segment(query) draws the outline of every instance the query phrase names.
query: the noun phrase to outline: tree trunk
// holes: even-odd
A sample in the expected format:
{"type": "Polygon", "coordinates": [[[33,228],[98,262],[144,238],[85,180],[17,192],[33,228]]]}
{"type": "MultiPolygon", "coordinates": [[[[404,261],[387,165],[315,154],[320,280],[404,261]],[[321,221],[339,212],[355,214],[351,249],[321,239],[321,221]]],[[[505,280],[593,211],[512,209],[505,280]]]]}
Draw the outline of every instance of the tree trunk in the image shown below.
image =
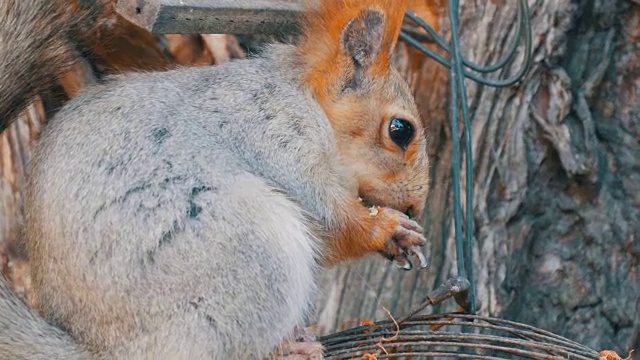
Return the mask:
{"type": "MultiPolygon", "coordinates": [[[[467,82],[471,113],[475,173],[474,195],[475,233],[474,258],[478,295],[483,307],[481,313],[534,325],[575,340],[598,350],[639,351],[640,307],[640,283],[637,265],[640,259],[640,69],[640,3],[636,0],[530,0],[534,47],[534,65],[526,79],[513,87],[496,89],[467,82]]],[[[433,183],[426,220],[431,266],[426,272],[406,272],[378,257],[325,272],[316,319],[325,332],[335,331],[342,323],[355,319],[380,320],[388,317],[385,308],[398,318],[422,302],[428,292],[455,272],[450,185],[450,135],[446,110],[447,88],[439,85],[444,73],[433,74],[438,65],[431,59],[424,60],[416,75],[403,59],[410,53],[402,47],[397,53],[414,87],[424,121],[429,125],[433,183]]],[[[462,50],[468,59],[480,64],[494,63],[504,52],[515,29],[517,1],[466,1],[461,1],[462,50]]],[[[506,71],[513,74],[522,64],[522,56],[506,71]]],[[[454,310],[452,301],[436,311],[454,310]]],[[[449,25],[443,15],[441,25],[449,25]]]]}

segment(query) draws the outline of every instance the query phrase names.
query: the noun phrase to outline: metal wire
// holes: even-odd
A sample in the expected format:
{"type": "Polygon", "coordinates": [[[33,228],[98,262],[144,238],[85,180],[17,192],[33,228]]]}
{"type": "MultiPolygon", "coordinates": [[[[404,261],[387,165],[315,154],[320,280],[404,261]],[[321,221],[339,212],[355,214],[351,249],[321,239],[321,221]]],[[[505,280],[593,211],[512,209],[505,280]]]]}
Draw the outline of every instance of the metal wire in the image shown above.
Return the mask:
{"type": "MultiPolygon", "coordinates": [[[[493,80],[463,69],[464,76],[481,84],[494,87],[507,87],[516,83],[524,77],[530,68],[531,64],[532,38],[532,33],[529,12],[529,8],[526,0],[518,0],[518,7],[516,25],[516,31],[505,55],[495,63],[490,65],[484,66],[479,65],[463,57],[462,58],[464,66],[475,72],[484,73],[493,73],[506,67],[514,58],[521,39],[524,38],[525,55],[524,64],[516,74],[506,79],[498,80],[493,80]]],[[[451,62],[434,51],[428,48],[419,41],[416,34],[408,30],[403,30],[400,35],[400,39],[408,43],[447,68],[451,68],[451,62]]],[[[451,48],[441,36],[427,23],[417,15],[410,11],[405,12],[406,18],[412,21],[426,31],[430,39],[434,41],[444,52],[451,55],[451,48]]],[[[458,13],[458,10],[450,10],[450,14],[458,13]]]]}
{"type": "Polygon", "coordinates": [[[473,235],[474,231],[473,206],[473,158],[470,120],[467,95],[464,79],[468,78],[486,86],[499,87],[511,86],[523,78],[531,67],[532,35],[527,0],[518,0],[518,5],[515,36],[511,42],[505,55],[494,64],[482,66],[464,58],[461,51],[459,33],[459,0],[449,0],[449,18],[451,29],[451,43],[449,44],[427,23],[411,11],[406,11],[406,17],[425,30],[434,42],[449,56],[449,60],[423,45],[407,30],[401,31],[400,39],[406,42],[449,69],[450,87],[450,116],[452,135],[452,174],[454,226],[458,275],[468,279],[471,284],[469,291],[469,306],[466,310],[473,315],[476,311],[476,297],[473,264],[473,235]],[[504,79],[489,79],[473,72],[488,74],[503,69],[514,60],[521,38],[524,38],[524,64],[515,75],[504,79]],[[459,131],[460,107],[462,111],[463,135],[465,147],[466,187],[466,201],[463,239],[463,220],[460,189],[461,171],[461,161],[459,131]]]}
{"type": "Polygon", "coordinates": [[[589,360],[599,359],[599,354],[595,351],[575,342],[546,331],[530,326],[501,319],[454,313],[446,314],[416,316],[398,325],[392,321],[381,321],[372,326],[362,326],[326,336],[320,339],[325,348],[325,359],[346,359],[363,358],[367,354],[374,355],[378,359],[420,357],[470,358],[477,359],[566,359],[589,360]],[[437,331],[428,329],[434,326],[442,327],[437,331]]]}

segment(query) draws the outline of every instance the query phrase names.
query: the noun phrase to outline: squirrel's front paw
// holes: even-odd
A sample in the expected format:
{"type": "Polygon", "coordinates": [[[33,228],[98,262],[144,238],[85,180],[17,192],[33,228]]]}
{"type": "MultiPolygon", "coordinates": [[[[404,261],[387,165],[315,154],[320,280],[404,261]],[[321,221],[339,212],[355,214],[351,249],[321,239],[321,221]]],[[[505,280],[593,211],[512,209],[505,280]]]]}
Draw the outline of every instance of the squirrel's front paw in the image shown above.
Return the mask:
{"type": "Polygon", "coordinates": [[[390,260],[402,263],[405,270],[410,270],[414,267],[410,257],[415,256],[419,261],[419,269],[425,269],[429,263],[419,247],[426,244],[426,239],[423,234],[423,229],[418,223],[399,211],[389,208],[382,208],[372,207],[370,210],[370,216],[380,216],[385,225],[387,234],[385,234],[385,249],[378,251],[390,260]]]}

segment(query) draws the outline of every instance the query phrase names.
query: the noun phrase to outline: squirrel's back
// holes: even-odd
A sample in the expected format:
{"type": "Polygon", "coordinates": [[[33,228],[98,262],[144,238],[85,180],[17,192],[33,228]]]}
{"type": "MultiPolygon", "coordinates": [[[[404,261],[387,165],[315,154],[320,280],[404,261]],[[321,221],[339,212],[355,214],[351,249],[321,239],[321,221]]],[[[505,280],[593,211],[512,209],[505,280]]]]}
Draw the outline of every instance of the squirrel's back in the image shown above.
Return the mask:
{"type": "MultiPolygon", "coordinates": [[[[69,16],[69,4],[61,0],[0,0],[0,133],[29,105],[38,92],[47,88],[76,62],[76,45],[78,29],[90,16],[88,9],[78,7],[76,14],[69,16]]],[[[66,333],[47,322],[12,293],[4,279],[0,276],[0,357],[4,359],[28,360],[49,359],[87,359],[88,355],[82,348],[72,341],[66,333]]]]}
{"type": "MultiPolygon", "coordinates": [[[[56,325],[47,322],[13,295],[4,282],[0,286],[0,358],[14,359],[167,358],[224,359],[261,358],[305,320],[314,294],[317,245],[302,209],[277,190],[278,182],[268,182],[259,176],[257,160],[275,145],[243,130],[240,121],[282,118],[281,128],[258,124],[261,134],[279,132],[271,139],[295,151],[318,151],[298,135],[299,128],[289,128],[298,140],[287,142],[285,129],[291,114],[310,114],[314,120],[324,116],[318,106],[290,81],[282,81],[269,60],[252,58],[217,67],[179,69],[163,73],[128,74],[88,88],[62,108],[45,128],[35,153],[26,204],[26,244],[32,268],[33,289],[38,309],[56,325]],[[232,144],[231,136],[253,135],[252,139],[232,144]],[[265,151],[249,146],[242,148],[242,144],[260,144],[265,151]],[[225,149],[234,145],[236,156],[225,149]]],[[[0,0],[0,131],[46,86],[75,62],[74,31],[83,24],[69,16],[58,0],[0,0]]],[[[313,142],[331,147],[331,129],[327,121],[317,128],[305,128],[313,142]]]]}

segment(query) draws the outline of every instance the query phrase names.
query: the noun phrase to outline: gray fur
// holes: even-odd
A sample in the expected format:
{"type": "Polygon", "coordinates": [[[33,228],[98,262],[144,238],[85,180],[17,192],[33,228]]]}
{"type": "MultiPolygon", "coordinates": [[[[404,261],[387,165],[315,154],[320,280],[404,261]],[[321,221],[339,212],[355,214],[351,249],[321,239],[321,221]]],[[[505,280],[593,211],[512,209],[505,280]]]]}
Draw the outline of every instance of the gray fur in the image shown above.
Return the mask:
{"type": "Polygon", "coordinates": [[[39,259],[33,267],[35,293],[45,315],[67,329],[71,336],[94,352],[108,358],[237,359],[262,357],[306,319],[314,289],[317,257],[322,249],[308,222],[326,225],[336,221],[333,208],[352,195],[349,177],[338,166],[333,131],[323,112],[312,98],[300,89],[292,47],[274,44],[264,58],[236,61],[217,67],[191,68],[159,73],[137,74],[111,80],[107,85],[93,87],[62,109],[46,128],[36,151],[27,202],[27,247],[30,257],[39,259]]]}

